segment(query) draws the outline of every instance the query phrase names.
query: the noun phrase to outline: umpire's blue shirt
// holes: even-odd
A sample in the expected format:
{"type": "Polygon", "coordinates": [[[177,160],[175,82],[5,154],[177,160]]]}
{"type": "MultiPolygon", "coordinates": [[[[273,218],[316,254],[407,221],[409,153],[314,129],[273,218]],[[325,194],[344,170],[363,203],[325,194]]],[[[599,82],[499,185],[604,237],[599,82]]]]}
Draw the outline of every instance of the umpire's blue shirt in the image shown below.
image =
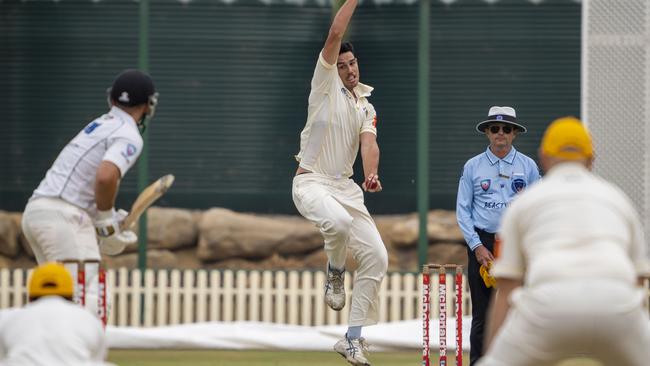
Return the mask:
{"type": "Polygon", "coordinates": [[[472,251],[481,243],[475,227],[495,234],[498,229],[500,220],[505,210],[516,194],[531,184],[540,179],[539,169],[534,161],[514,148],[502,159],[493,154],[488,146],[486,151],[468,160],[464,166],[458,190],[456,210],[457,220],[466,241],[472,251]]]}

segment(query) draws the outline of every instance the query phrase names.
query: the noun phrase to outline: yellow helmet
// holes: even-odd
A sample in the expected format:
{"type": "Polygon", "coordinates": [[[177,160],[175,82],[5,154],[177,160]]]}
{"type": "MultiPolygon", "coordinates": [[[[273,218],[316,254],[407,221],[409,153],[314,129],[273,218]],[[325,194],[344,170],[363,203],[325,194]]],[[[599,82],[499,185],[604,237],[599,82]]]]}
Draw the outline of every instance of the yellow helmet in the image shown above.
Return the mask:
{"type": "Polygon", "coordinates": [[[72,300],[74,290],[73,279],[68,270],[60,263],[51,262],[38,266],[31,275],[29,283],[29,298],[34,299],[42,296],[55,295],[64,297],[72,300]]]}

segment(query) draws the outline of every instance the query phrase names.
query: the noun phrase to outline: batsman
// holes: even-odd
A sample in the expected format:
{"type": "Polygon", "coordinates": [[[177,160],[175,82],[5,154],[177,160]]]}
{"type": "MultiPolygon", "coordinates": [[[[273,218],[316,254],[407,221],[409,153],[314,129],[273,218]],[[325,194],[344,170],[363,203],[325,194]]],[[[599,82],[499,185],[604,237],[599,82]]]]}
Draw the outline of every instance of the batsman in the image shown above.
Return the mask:
{"type": "Polygon", "coordinates": [[[75,260],[100,260],[100,252],[111,255],[119,254],[128,244],[138,241],[135,232],[120,229],[120,224],[128,214],[122,210],[117,211],[114,206],[120,180],[136,162],[143,148],[143,140],[140,133],[145,129],[147,120],[154,115],[158,95],[150,76],[138,70],[125,70],[117,76],[108,92],[109,112],[91,121],[64,147],[27,203],[22,219],[22,228],[39,264],[52,261],[75,260]]]}
{"type": "Polygon", "coordinates": [[[358,265],[355,276],[350,308],[349,327],[345,336],[335,344],[334,349],[353,365],[371,365],[367,359],[367,344],[361,336],[362,327],[378,323],[378,292],[387,268],[387,252],[374,222],[365,206],[363,192],[381,192],[382,186],[378,176],[379,152],[377,141],[377,119],[374,107],[368,100],[373,88],[359,82],[359,63],[352,43],[341,43],[357,4],[357,0],[346,0],[335,16],[325,43],[318,57],[311,83],[307,121],[300,137],[300,151],[296,157],[299,164],[293,182],[292,190],[293,200],[299,212],[318,227],[324,238],[324,248],[328,258],[325,298],[327,304],[334,310],[340,310],[345,306],[346,298],[344,284],[345,266],[348,248],[358,265]],[[360,149],[365,180],[360,186],[350,178],[353,174],[353,164],[360,149]]]}

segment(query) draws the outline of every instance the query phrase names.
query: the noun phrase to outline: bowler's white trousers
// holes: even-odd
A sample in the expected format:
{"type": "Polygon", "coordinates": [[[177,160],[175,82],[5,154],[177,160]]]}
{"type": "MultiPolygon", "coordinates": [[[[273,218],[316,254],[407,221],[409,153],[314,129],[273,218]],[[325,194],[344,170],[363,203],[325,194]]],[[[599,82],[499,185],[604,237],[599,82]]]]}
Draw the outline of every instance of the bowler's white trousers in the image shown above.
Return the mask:
{"type": "Polygon", "coordinates": [[[374,222],[364,204],[363,192],[358,184],[347,178],[332,178],[316,173],[305,173],[294,177],[292,190],[293,200],[299,212],[318,227],[324,238],[324,248],[331,266],[335,268],[344,268],[348,247],[358,265],[354,278],[349,320],[349,326],[359,326],[372,325],[378,323],[379,307],[378,291],[387,270],[388,260],[386,249],[374,222]]]}
{"type": "Polygon", "coordinates": [[[485,356],[477,364],[481,366],[537,366],[554,365],[564,359],[584,355],[588,355],[608,366],[646,366],[650,361],[650,320],[640,304],[641,291],[628,285],[610,280],[587,280],[589,281],[561,282],[548,284],[532,289],[523,289],[515,290],[510,298],[511,306],[508,315],[485,356]]]}

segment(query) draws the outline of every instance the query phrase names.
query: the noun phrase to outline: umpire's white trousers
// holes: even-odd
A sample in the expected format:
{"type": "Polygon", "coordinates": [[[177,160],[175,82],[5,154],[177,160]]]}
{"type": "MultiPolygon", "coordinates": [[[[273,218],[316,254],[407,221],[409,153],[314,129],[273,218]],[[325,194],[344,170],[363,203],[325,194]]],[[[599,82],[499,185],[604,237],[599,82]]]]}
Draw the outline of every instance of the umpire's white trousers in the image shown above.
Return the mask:
{"type": "Polygon", "coordinates": [[[292,190],[293,200],[299,212],[318,227],[324,238],[324,248],[331,266],[335,268],[344,268],[348,247],[358,265],[354,279],[350,310],[349,326],[373,325],[378,322],[379,305],[378,294],[381,283],[387,269],[387,252],[376,226],[364,204],[363,190],[352,180],[345,178],[337,179],[314,173],[307,173],[294,176],[292,190]]]}
{"type": "Polygon", "coordinates": [[[487,353],[479,362],[479,366],[536,366],[555,365],[561,360],[582,355],[589,355],[607,366],[646,366],[650,361],[650,321],[647,313],[641,306],[642,291],[626,284],[609,280],[589,280],[570,283],[561,283],[549,284],[533,289],[519,289],[512,293],[510,311],[487,353]]]}

